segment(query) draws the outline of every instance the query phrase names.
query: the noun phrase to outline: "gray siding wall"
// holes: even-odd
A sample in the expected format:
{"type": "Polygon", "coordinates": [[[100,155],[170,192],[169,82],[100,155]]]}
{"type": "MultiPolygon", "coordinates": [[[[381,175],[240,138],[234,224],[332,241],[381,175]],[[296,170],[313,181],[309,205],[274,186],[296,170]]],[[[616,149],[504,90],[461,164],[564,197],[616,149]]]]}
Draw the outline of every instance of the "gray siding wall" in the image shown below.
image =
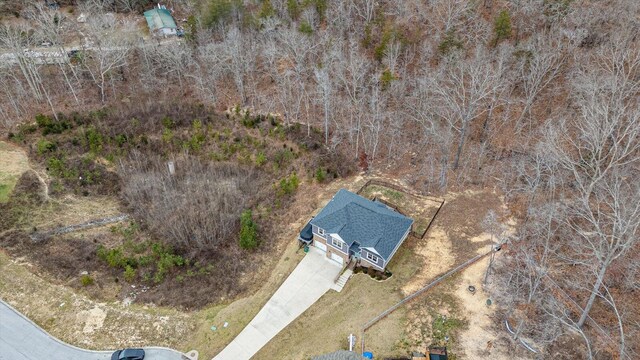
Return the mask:
{"type": "Polygon", "coordinates": [[[345,254],[348,254],[348,245],[345,243],[337,239],[336,238],[337,242],[342,246],[337,246],[333,244],[333,238],[329,235],[327,235],[327,243],[333,248],[337,249],[341,252],[345,254]]]}
{"type": "Polygon", "coordinates": [[[325,234],[323,235],[321,235],[318,230],[320,228],[316,227],[318,226],[312,225],[312,232],[313,234],[325,239],[326,241],[328,234],[327,235],[325,231],[325,234]]]}
{"type": "Polygon", "coordinates": [[[384,269],[384,260],[379,256],[374,253],[371,253],[374,257],[375,255],[378,259],[376,263],[372,261],[367,258],[367,253],[370,253],[370,252],[365,249],[361,248],[361,257],[364,262],[375,265],[376,267],[380,269],[384,269]]]}
{"type": "MultiPolygon", "coordinates": [[[[391,261],[391,260],[399,248],[406,239],[413,225],[413,222],[411,226],[411,227],[408,228],[401,240],[396,246],[393,251],[389,256],[389,261],[391,261]]],[[[386,267],[386,264],[385,265],[386,267]]]]}

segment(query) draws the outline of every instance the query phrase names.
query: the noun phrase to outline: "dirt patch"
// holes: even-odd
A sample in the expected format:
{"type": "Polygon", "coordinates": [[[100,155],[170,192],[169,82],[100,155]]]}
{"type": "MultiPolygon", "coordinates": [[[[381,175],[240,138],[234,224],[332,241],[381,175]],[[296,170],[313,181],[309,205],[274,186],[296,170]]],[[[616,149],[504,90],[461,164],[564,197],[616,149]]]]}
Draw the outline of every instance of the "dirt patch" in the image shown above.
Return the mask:
{"type": "MultiPolygon", "coordinates": [[[[500,337],[492,331],[492,320],[493,308],[486,305],[487,296],[480,290],[487,266],[487,259],[483,259],[428,292],[409,304],[406,326],[406,337],[407,351],[422,350],[433,344],[444,345],[440,331],[448,331],[449,341],[447,345],[459,358],[468,359],[484,358],[496,355],[500,359],[505,358],[508,346],[500,342],[500,337]],[[477,290],[474,296],[468,290],[468,285],[473,285],[477,290]]],[[[505,228],[505,235],[513,230],[513,221],[508,217],[501,197],[491,192],[468,191],[461,193],[450,193],[445,195],[446,202],[428,233],[423,240],[414,239],[407,244],[420,259],[422,265],[416,274],[402,288],[403,295],[407,295],[421,288],[456,266],[475,256],[489,251],[489,246],[498,240],[486,230],[483,222],[489,211],[494,211],[505,228]]]]}
{"type": "Polygon", "coordinates": [[[498,346],[498,341],[502,334],[497,334],[493,328],[494,324],[492,318],[497,304],[487,305],[488,294],[482,290],[482,283],[490,258],[486,258],[464,270],[460,275],[460,282],[454,289],[453,293],[460,302],[461,313],[468,321],[468,328],[460,334],[460,352],[464,354],[464,358],[470,359],[485,358],[490,358],[498,360],[514,358],[504,347],[498,346]],[[469,285],[475,286],[477,290],[474,295],[468,289],[469,285]]]}
{"type": "Polygon", "coordinates": [[[413,250],[422,262],[422,266],[417,274],[410,279],[409,282],[402,287],[402,291],[405,296],[411,294],[427,284],[434,279],[440,274],[453,267],[455,260],[452,251],[452,243],[444,229],[440,226],[434,226],[423,240],[418,240],[413,250]]]}
{"type": "Polygon", "coordinates": [[[15,186],[18,179],[22,173],[29,169],[28,157],[25,152],[18,148],[5,142],[0,141],[0,202],[6,202],[15,186]]]}
{"type": "Polygon", "coordinates": [[[452,240],[452,250],[455,257],[461,262],[474,256],[479,253],[488,251],[491,244],[490,238],[483,235],[486,231],[483,225],[483,222],[489,211],[493,211],[497,214],[498,218],[504,222],[507,215],[504,204],[501,197],[497,193],[486,191],[466,191],[461,193],[449,193],[445,195],[445,204],[435,220],[435,224],[443,227],[448,235],[452,240]]]}
{"type": "Polygon", "coordinates": [[[96,330],[98,330],[103,327],[106,316],[106,312],[101,308],[97,306],[89,310],[78,312],[78,319],[80,322],[84,322],[84,326],[83,330],[82,330],[84,334],[92,334],[96,330]]]}

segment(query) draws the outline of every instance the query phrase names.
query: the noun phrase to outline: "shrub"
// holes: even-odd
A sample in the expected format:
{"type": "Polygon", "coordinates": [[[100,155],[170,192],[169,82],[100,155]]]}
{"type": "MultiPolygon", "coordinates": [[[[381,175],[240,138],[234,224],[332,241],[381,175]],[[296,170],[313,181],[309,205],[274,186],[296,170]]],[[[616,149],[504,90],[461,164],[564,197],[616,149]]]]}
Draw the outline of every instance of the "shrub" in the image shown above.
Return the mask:
{"type": "Polygon", "coordinates": [[[224,22],[231,17],[233,10],[234,5],[232,0],[211,0],[209,4],[208,10],[205,16],[205,24],[209,27],[213,27],[219,24],[224,22]]]}
{"type": "Polygon", "coordinates": [[[126,265],[124,273],[124,277],[125,281],[130,282],[132,282],[135,278],[136,274],[136,270],[131,266],[130,265],[126,265]]]}
{"type": "Polygon", "coordinates": [[[153,253],[156,257],[156,271],[154,277],[154,282],[158,283],[163,281],[166,273],[176,266],[181,266],[185,264],[185,260],[180,256],[173,253],[173,249],[169,246],[165,246],[159,243],[154,243],[151,247],[153,253]]]}
{"type": "Polygon", "coordinates": [[[395,31],[392,29],[388,29],[383,32],[380,43],[374,49],[374,58],[378,61],[382,61],[386,53],[389,44],[395,35],[395,31]]]}
{"type": "Polygon", "coordinates": [[[499,14],[494,23],[495,39],[495,44],[502,40],[511,37],[511,24],[509,12],[506,10],[502,10],[499,14]]]}
{"type": "Polygon", "coordinates": [[[101,133],[96,129],[92,127],[87,130],[85,134],[87,141],[89,145],[89,149],[91,153],[96,155],[102,151],[103,145],[103,137],[101,133]]]}
{"type": "Polygon", "coordinates": [[[252,215],[252,211],[248,209],[242,212],[240,222],[241,222],[240,237],[239,244],[241,248],[246,249],[255,249],[258,245],[257,227],[253,220],[252,215]]]}
{"type": "Polygon", "coordinates": [[[37,150],[38,154],[42,155],[46,152],[50,152],[55,150],[57,146],[53,143],[45,139],[40,139],[37,144],[37,150]]]}
{"type": "Polygon", "coordinates": [[[260,18],[265,18],[274,17],[276,13],[275,10],[272,5],[270,0],[263,0],[261,9],[259,15],[260,18]]]}
{"type": "Polygon", "coordinates": [[[266,161],[266,154],[265,156],[264,152],[258,152],[257,156],[256,154],[255,163],[257,167],[262,166],[266,161]]]}
{"type": "Polygon", "coordinates": [[[297,20],[301,12],[300,5],[298,4],[298,0],[287,0],[286,7],[287,5],[287,11],[292,20],[297,20]]]}
{"type": "Polygon", "coordinates": [[[286,165],[296,157],[295,153],[290,149],[288,148],[283,148],[285,149],[280,150],[276,153],[274,157],[274,161],[280,166],[282,166],[286,165]]]}
{"type": "Polygon", "coordinates": [[[89,275],[82,275],[80,280],[83,287],[89,286],[93,284],[94,284],[94,279],[89,275]]]}
{"type": "Polygon", "coordinates": [[[183,149],[188,149],[194,152],[197,152],[201,150],[206,141],[206,136],[202,133],[200,132],[193,135],[192,136],[188,141],[183,144],[183,149]]]}
{"type": "Polygon", "coordinates": [[[65,159],[54,157],[48,159],[47,163],[48,171],[54,176],[58,177],[62,177],[66,168],[64,160],[65,159]]]}
{"type": "Polygon", "coordinates": [[[313,29],[311,25],[306,21],[302,21],[299,26],[298,29],[301,33],[308,35],[314,34],[313,33],[313,29]]]}
{"type": "Polygon", "coordinates": [[[119,248],[107,249],[104,246],[100,245],[97,250],[97,256],[104,261],[111,267],[121,267],[125,263],[124,258],[122,252],[119,248]]]}
{"type": "Polygon", "coordinates": [[[198,28],[196,19],[194,15],[190,15],[187,19],[186,25],[187,31],[185,35],[185,38],[187,42],[194,43],[197,38],[197,30],[198,28]]]}
{"type": "Polygon", "coordinates": [[[265,118],[266,117],[260,115],[252,116],[251,115],[249,110],[247,109],[244,114],[241,120],[242,125],[248,128],[255,128],[258,123],[262,122],[265,118]]]}
{"type": "Polygon", "coordinates": [[[176,124],[170,117],[164,117],[161,122],[164,127],[168,129],[172,129],[175,128],[176,124]]]}
{"type": "Polygon", "coordinates": [[[445,37],[439,45],[438,48],[439,52],[443,55],[447,55],[453,51],[457,50],[461,50],[463,47],[463,42],[458,39],[456,35],[454,30],[450,30],[446,33],[445,37]]]}
{"type": "Polygon", "coordinates": [[[114,139],[116,143],[119,147],[121,147],[127,142],[127,138],[126,135],[122,134],[118,134],[114,139]]]}
{"type": "Polygon", "coordinates": [[[326,172],[324,169],[320,168],[318,168],[315,174],[315,178],[319,183],[323,182],[326,178],[326,172]]]}
{"type": "Polygon", "coordinates": [[[172,141],[173,137],[173,133],[171,129],[167,128],[166,127],[163,131],[162,135],[162,139],[165,143],[169,143],[172,141]]]}
{"type": "Polygon", "coordinates": [[[38,127],[42,128],[46,128],[46,127],[51,125],[52,121],[53,120],[49,117],[43,114],[39,114],[35,116],[36,124],[37,122],[38,127]]]}
{"type": "Polygon", "coordinates": [[[295,172],[288,177],[281,179],[279,183],[278,194],[280,196],[293,194],[297,190],[300,181],[295,172]]]}
{"type": "Polygon", "coordinates": [[[63,120],[57,121],[48,116],[42,114],[38,114],[35,118],[38,127],[42,129],[42,135],[53,134],[60,134],[66,130],[71,128],[71,124],[63,120]]]}
{"type": "Polygon", "coordinates": [[[324,21],[326,16],[327,6],[327,0],[311,0],[308,2],[312,3],[318,14],[320,19],[320,21],[324,21]]]}
{"type": "Polygon", "coordinates": [[[397,79],[395,77],[389,69],[385,69],[382,74],[380,80],[382,88],[382,89],[386,89],[390,86],[392,81],[397,79]]]}

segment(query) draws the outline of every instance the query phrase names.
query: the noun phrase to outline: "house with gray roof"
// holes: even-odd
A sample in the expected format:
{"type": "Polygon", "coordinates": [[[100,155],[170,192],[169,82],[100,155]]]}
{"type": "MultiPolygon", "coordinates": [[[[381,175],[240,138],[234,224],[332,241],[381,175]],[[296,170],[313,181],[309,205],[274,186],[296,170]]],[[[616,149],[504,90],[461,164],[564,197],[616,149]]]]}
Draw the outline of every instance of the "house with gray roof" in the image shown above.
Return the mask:
{"type": "Polygon", "coordinates": [[[384,203],[367,199],[341,188],[328,203],[305,227],[300,234],[300,240],[313,245],[326,253],[327,257],[341,264],[345,264],[352,260],[358,261],[360,265],[383,271],[400,246],[407,237],[413,225],[413,220],[395,211],[384,203]]]}

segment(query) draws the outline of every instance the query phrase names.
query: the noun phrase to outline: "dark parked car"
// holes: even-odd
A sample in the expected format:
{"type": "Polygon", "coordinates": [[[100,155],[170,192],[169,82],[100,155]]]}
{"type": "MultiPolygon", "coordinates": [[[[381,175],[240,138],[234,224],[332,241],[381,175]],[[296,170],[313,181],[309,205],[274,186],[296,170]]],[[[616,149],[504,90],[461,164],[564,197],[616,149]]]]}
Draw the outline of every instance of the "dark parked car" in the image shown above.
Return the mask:
{"type": "Polygon", "coordinates": [[[125,349],[123,350],[118,350],[113,353],[111,357],[111,360],[143,360],[145,356],[145,353],[143,349],[125,349]]]}

